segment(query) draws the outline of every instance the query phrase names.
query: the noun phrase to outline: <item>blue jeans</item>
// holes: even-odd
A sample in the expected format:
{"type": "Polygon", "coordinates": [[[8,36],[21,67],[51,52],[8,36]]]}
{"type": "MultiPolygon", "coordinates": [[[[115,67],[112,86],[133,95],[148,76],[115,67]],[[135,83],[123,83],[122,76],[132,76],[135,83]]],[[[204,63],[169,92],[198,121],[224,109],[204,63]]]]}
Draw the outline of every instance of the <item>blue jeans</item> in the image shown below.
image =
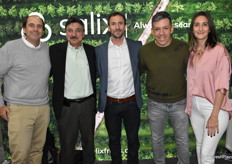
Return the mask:
{"type": "Polygon", "coordinates": [[[127,164],[138,164],[139,162],[138,158],[139,142],[138,133],[140,122],[140,110],[137,105],[136,100],[132,100],[134,101],[123,102],[125,103],[119,103],[111,101],[107,101],[107,103],[105,111],[105,122],[109,137],[109,145],[111,152],[112,163],[110,164],[122,164],[121,147],[121,141],[122,121],[124,124],[125,130],[127,135],[128,149],[127,160],[127,164]]]}
{"type": "Polygon", "coordinates": [[[164,138],[164,133],[166,121],[166,118],[169,116],[172,126],[173,126],[176,143],[177,146],[178,164],[189,164],[190,156],[189,158],[189,153],[188,132],[189,124],[188,115],[184,112],[186,105],[186,99],[184,99],[178,102],[172,103],[161,103],[148,99],[148,116],[151,129],[152,133],[152,143],[154,156],[154,160],[156,164],[165,164],[165,157],[164,142],[163,144],[164,138]]]}

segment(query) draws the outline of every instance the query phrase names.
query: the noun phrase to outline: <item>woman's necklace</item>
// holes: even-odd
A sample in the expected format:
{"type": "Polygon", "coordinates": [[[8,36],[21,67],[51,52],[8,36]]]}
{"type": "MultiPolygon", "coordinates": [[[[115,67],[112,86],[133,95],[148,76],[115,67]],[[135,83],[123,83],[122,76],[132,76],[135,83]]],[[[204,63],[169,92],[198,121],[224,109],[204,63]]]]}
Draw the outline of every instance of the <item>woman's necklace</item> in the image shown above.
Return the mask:
{"type": "Polygon", "coordinates": [[[194,57],[194,63],[197,64],[200,60],[204,54],[205,50],[205,48],[199,48],[195,50],[195,54],[196,54],[194,57]]]}
{"type": "Polygon", "coordinates": [[[203,56],[202,55],[204,54],[205,50],[206,49],[198,49],[197,51],[196,49],[196,54],[199,55],[203,56]]]}

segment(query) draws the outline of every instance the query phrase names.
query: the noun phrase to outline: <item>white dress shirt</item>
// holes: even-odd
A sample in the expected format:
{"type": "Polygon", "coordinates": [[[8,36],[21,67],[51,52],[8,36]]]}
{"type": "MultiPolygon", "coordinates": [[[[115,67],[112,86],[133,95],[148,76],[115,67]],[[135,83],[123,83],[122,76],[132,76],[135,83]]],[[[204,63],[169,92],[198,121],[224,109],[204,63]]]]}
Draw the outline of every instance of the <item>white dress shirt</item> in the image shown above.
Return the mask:
{"type": "Polygon", "coordinates": [[[126,98],[131,96],[135,94],[134,85],[133,75],[132,70],[129,52],[127,44],[125,37],[123,43],[119,46],[113,44],[113,43],[110,38],[108,49],[108,83],[107,96],[119,99],[126,98]]]}
{"type": "Polygon", "coordinates": [[[65,97],[69,99],[75,99],[87,97],[92,94],[93,94],[93,90],[91,80],[89,65],[85,51],[83,45],[77,49],[73,47],[68,43],[66,59],[65,79],[65,83],[64,96],[65,97]]]}
{"type": "Polygon", "coordinates": [[[26,40],[26,36],[22,36],[22,39],[25,44],[29,47],[35,49],[39,49],[41,47],[40,42],[38,46],[34,46],[33,44],[26,40]]]}

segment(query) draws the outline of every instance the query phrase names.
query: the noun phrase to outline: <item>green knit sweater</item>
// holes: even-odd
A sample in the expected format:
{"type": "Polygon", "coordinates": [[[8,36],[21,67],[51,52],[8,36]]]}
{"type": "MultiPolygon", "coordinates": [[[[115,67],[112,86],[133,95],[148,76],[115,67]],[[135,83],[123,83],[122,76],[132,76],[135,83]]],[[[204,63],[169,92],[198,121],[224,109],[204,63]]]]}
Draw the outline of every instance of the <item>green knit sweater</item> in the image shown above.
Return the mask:
{"type": "Polygon", "coordinates": [[[173,103],[181,100],[186,97],[186,76],[185,78],[186,72],[187,64],[189,53],[188,45],[184,42],[179,40],[173,39],[170,45],[166,47],[160,47],[156,45],[154,41],[151,42],[145,45],[141,48],[139,57],[140,59],[140,68],[141,74],[147,72],[146,86],[148,97],[154,101],[165,103],[173,103]]]}

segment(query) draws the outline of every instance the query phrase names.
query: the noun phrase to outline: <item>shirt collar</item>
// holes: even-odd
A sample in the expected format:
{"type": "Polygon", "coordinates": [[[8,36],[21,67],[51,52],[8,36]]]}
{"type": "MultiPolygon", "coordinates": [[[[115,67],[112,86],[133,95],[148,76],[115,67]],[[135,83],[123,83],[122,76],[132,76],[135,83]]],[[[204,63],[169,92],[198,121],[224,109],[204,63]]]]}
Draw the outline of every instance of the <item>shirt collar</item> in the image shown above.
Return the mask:
{"type": "Polygon", "coordinates": [[[39,49],[41,46],[41,41],[37,47],[32,44],[28,41],[27,41],[25,36],[22,36],[22,39],[25,44],[29,47],[35,49],[39,49]]]}
{"type": "Polygon", "coordinates": [[[77,48],[73,47],[68,41],[68,48],[71,50],[82,50],[83,48],[83,42],[80,47],[77,48]]]}
{"type": "Polygon", "coordinates": [[[123,43],[119,46],[115,45],[112,41],[110,37],[109,45],[110,47],[113,46],[121,47],[125,45],[126,45],[127,41],[126,43],[126,40],[124,36],[123,43]]]}

